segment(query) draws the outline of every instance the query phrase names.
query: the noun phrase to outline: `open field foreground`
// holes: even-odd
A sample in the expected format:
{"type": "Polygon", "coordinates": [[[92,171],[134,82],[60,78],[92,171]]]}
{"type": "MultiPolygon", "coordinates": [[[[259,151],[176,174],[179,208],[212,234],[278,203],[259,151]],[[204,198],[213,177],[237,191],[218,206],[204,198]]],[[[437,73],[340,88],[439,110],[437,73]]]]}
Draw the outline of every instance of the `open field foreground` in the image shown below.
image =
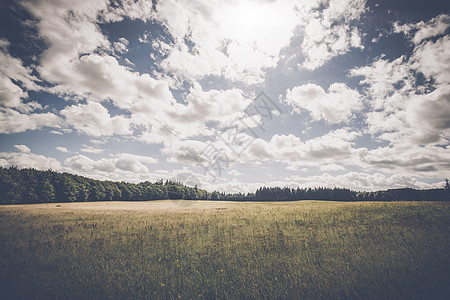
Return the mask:
{"type": "Polygon", "coordinates": [[[199,201],[183,207],[172,201],[155,201],[151,202],[109,202],[48,204],[0,206],[0,299],[30,298],[61,299],[99,298],[116,299],[217,299],[318,299],[443,299],[450,294],[450,203],[428,202],[353,203],[308,201],[273,203],[243,203],[199,201]]]}

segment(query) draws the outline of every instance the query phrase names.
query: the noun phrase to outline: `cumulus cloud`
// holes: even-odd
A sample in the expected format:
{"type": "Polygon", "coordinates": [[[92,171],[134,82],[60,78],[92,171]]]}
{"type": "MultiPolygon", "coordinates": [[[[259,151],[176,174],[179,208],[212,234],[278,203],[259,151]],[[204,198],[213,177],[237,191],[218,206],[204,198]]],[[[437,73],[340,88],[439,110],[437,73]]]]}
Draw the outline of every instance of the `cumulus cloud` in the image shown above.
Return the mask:
{"type": "Polygon", "coordinates": [[[359,94],[356,90],[351,89],[342,83],[334,83],[328,88],[328,93],[319,86],[314,84],[308,84],[296,87],[287,91],[285,102],[292,107],[294,112],[300,113],[301,109],[308,110],[313,120],[324,120],[330,123],[337,123],[348,122],[352,117],[354,112],[360,111],[363,107],[361,98],[359,94]]]}
{"type": "MultiPolygon", "coordinates": [[[[142,126],[144,130],[139,136],[139,140],[148,143],[163,143],[167,146],[181,139],[187,139],[198,136],[211,136],[215,133],[215,129],[225,126],[236,119],[244,117],[244,111],[252,102],[249,97],[244,94],[242,90],[236,88],[225,90],[219,90],[211,89],[205,92],[198,83],[194,83],[186,95],[184,103],[175,103],[169,106],[161,107],[157,113],[158,117],[149,120],[149,116],[144,110],[133,113],[131,119],[134,124],[142,126]]],[[[249,125],[254,124],[249,121],[249,125]]]]}
{"type": "Polygon", "coordinates": [[[118,41],[113,44],[114,49],[121,54],[128,52],[128,48],[129,42],[128,40],[122,37],[118,39],[118,41]]]}
{"type": "Polygon", "coordinates": [[[124,158],[116,161],[115,166],[117,168],[124,171],[129,171],[135,173],[144,173],[148,172],[148,169],[140,162],[136,160],[124,158]]]}
{"type": "Polygon", "coordinates": [[[137,161],[141,163],[148,164],[154,164],[158,162],[158,161],[156,158],[147,156],[132,154],[128,153],[121,153],[116,155],[119,159],[124,159],[137,161]]]}
{"type": "Polygon", "coordinates": [[[181,163],[197,165],[206,161],[206,158],[202,155],[207,148],[208,148],[208,144],[203,142],[192,140],[183,140],[172,144],[160,150],[169,157],[167,161],[174,163],[181,163]]]}
{"type": "Polygon", "coordinates": [[[330,1],[306,1],[299,3],[298,8],[300,16],[303,39],[301,46],[305,58],[300,67],[312,70],[319,68],[332,58],[350,51],[351,48],[363,48],[361,41],[361,34],[357,26],[357,22],[366,10],[366,0],[332,0],[330,1]]]}
{"type": "Polygon", "coordinates": [[[31,90],[36,91],[42,89],[37,83],[41,81],[36,76],[32,75],[33,69],[29,67],[24,66],[22,61],[18,58],[12,57],[8,52],[9,41],[0,38],[1,47],[0,48],[0,106],[11,107],[18,107],[22,102],[22,100],[28,98],[28,94],[25,90],[31,90]]]}
{"type": "Polygon", "coordinates": [[[14,147],[18,150],[23,153],[30,153],[31,151],[31,149],[25,145],[14,145],[14,147]]]}
{"type": "Polygon", "coordinates": [[[86,156],[82,155],[76,155],[65,160],[64,163],[72,168],[77,171],[88,172],[93,172],[94,170],[98,171],[107,172],[115,172],[115,161],[110,160],[106,159],[102,159],[95,161],[86,156]]]}
{"type": "Polygon", "coordinates": [[[54,158],[44,156],[31,153],[31,150],[27,146],[23,145],[15,145],[16,149],[20,152],[0,152],[0,161],[1,166],[5,168],[12,167],[16,167],[20,169],[25,168],[33,168],[39,170],[46,170],[51,169],[57,171],[62,170],[62,167],[59,161],[54,158]]]}
{"type": "Polygon", "coordinates": [[[345,170],[345,169],[342,165],[334,164],[327,164],[319,167],[321,171],[329,172],[334,171],[338,171],[345,170]]]}
{"type": "Polygon", "coordinates": [[[145,156],[126,153],[119,153],[110,158],[103,158],[96,160],[90,158],[84,155],[77,155],[68,158],[63,162],[74,171],[93,177],[100,179],[115,180],[123,180],[125,179],[131,182],[136,182],[144,180],[149,180],[149,177],[153,177],[149,172],[146,164],[153,164],[158,161],[154,158],[145,156]]]}
{"type": "Polygon", "coordinates": [[[55,151],[56,150],[63,153],[68,153],[68,149],[64,147],[60,146],[56,146],[58,147],[55,147],[55,151]]]}
{"type": "Polygon", "coordinates": [[[64,122],[61,118],[56,115],[52,113],[21,113],[15,110],[7,108],[4,109],[0,108],[0,133],[7,134],[23,132],[29,130],[34,130],[41,129],[45,127],[61,128],[64,124],[64,122]]]}
{"type": "Polygon", "coordinates": [[[83,147],[79,150],[82,152],[86,153],[99,154],[104,152],[104,149],[94,147],[85,145],[83,145],[83,147]]]}
{"type": "Polygon", "coordinates": [[[235,170],[228,170],[228,174],[232,175],[233,176],[239,176],[243,175],[242,173],[235,170]]]}
{"type": "Polygon", "coordinates": [[[411,136],[413,136],[416,143],[423,144],[428,144],[432,143],[441,144],[448,144],[450,137],[450,87],[449,85],[437,89],[431,93],[424,95],[416,96],[412,97],[405,111],[405,117],[407,123],[411,129],[411,136]]]}
{"type": "Polygon", "coordinates": [[[15,84],[7,77],[2,76],[1,78],[0,76],[0,104],[3,106],[10,107],[14,107],[20,105],[21,101],[21,99],[28,97],[28,94],[15,84]]]}
{"type": "Polygon", "coordinates": [[[96,23],[97,17],[100,11],[108,11],[107,2],[103,0],[85,1],[71,1],[66,0],[59,1],[57,6],[53,1],[25,2],[21,3],[38,21],[36,24],[40,36],[48,43],[48,47],[41,56],[38,71],[44,79],[51,82],[70,81],[71,75],[71,70],[67,68],[77,58],[80,53],[89,53],[99,48],[106,49],[110,49],[110,44],[108,40],[101,32],[100,28],[96,23]]]}
{"type": "Polygon", "coordinates": [[[435,79],[438,84],[449,84],[450,80],[450,67],[448,63],[450,60],[450,36],[447,35],[439,39],[435,42],[431,41],[424,42],[415,48],[412,59],[414,63],[413,67],[421,72],[429,78],[431,77],[435,79]]]}
{"type": "Polygon", "coordinates": [[[350,162],[354,163],[354,159],[356,151],[353,147],[353,140],[360,136],[360,133],[355,132],[348,128],[345,128],[332,131],[322,136],[304,141],[293,135],[273,135],[270,141],[266,141],[259,139],[252,143],[246,153],[246,159],[251,160],[270,160],[283,162],[291,166],[319,166],[325,164],[341,163],[350,162]]]}
{"type": "Polygon", "coordinates": [[[208,121],[217,121],[226,122],[239,117],[243,110],[249,106],[251,102],[251,100],[243,95],[242,91],[238,89],[220,90],[215,90],[203,91],[201,87],[198,83],[195,83],[186,98],[187,105],[174,105],[173,110],[167,113],[173,119],[183,123],[192,123],[197,122],[204,123],[208,121]]]}
{"type": "Polygon", "coordinates": [[[350,75],[355,76],[361,76],[364,78],[359,82],[365,89],[366,94],[371,100],[371,104],[374,109],[377,110],[383,109],[389,111],[397,111],[398,107],[401,103],[398,98],[399,95],[407,93],[411,91],[413,87],[415,79],[411,70],[411,65],[405,56],[400,57],[392,60],[387,59],[382,56],[375,59],[372,64],[356,68],[350,70],[350,75]]]}
{"type": "Polygon", "coordinates": [[[100,104],[95,102],[89,102],[86,104],[81,104],[69,106],[65,108],[60,112],[65,118],[68,124],[74,127],[78,131],[85,134],[97,137],[104,136],[110,136],[116,134],[131,134],[130,126],[130,122],[128,118],[121,116],[117,116],[111,117],[107,109],[100,104]]]}
{"type": "Polygon", "coordinates": [[[376,170],[383,170],[390,173],[400,174],[406,176],[413,175],[431,178],[431,177],[444,178],[446,173],[450,166],[450,155],[447,147],[443,148],[438,146],[411,147],[411,144],[400,144],[398,145],[382,147],[371,150],[363,149],[359,149],[358,153],[362,164],[369,168],[376,170]]]}
{"type": "Polygon", "coordinates": [[[70,64],[60,68],[68,73],[66,77],[58,77],[57,82],[60,84],[53,89],[56,92],[79,95],[97,101],[111,100],[115,106],[125,110],[136,112],[156,113],[160,107],[173,104],[174,100],[167,84],[163,81],[154,79],[147,74],[140,75],[119,64],[115,57],[107,55],[90,54],[84,56],[70,64]]]}
{"type": "Polygon", "coordinates": [[[376,173],[354,172],[349,172],[341,175],[333,175],[326,173],[321,175],[304,177],[294,176],[286,178],[286,185],[304,187],[319,186],[331,188],[338,187],[351,189],[357,191],[370,191],[385,190],[393,188],[407,188],[405,187],[422,189],[429,188],[436,188],[436,185],[428,184],[420,181],[414,177],[402,175],[388,175],[377,172],[376,173]]]}
{"type": "Polygon", "coordinates": [[[445,33],[450,26],[450,16],[446,14],[442,14],[434,18],[433,18],[426,22],[422,21],[414,24],[408,23],[404,24],[400,24],[399,22],[394,23],[394,32],[398,33],[402,33],[406,35],[411,38],[414,44],[416,45],[429,38],[441,35],[445,33]]]}

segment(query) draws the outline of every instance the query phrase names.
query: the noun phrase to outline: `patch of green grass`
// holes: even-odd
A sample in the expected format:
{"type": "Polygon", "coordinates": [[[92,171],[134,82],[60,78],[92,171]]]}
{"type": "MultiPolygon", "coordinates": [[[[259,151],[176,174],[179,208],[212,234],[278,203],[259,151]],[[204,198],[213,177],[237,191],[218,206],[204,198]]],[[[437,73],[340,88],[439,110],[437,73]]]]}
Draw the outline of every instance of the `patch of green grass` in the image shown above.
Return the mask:
{"type": "Polygon", "coordinates": [[[16,208],[12,206],[0,207],[0,298],[48,298],[169,299],[173,298],[192,299],[233,299],[316,298],[405,299],[443,299],[450,294],[450,242],[449,238],[450,210],[448,203],[415,202],[387,203],[349,203],[303,201],[284,203],[221,203],[203,209],[201,203],[188,209],[128,211],[99,210],[95,211],[66,209],[66,205],[45,210],[16,208]]]}

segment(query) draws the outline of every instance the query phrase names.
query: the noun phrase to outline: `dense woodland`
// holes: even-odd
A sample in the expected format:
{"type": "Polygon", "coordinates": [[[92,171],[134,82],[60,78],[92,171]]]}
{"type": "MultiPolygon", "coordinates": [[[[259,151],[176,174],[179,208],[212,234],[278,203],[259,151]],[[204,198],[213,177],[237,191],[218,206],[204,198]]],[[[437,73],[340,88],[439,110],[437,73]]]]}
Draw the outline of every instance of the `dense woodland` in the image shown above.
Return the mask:
{"type": "Polygon", "coordinates": [[[272,187],[261,187],[255,193],[241,194],[226,194],[215,191],[211,192],[196,187],[189,187],[175,181],[162,180],[152,183],[147,181],[137,184],[123,182],[101,181],[67,173],[60,173],[52,171],[40,171],[33,169],[20,169],[14,168],[0,168],[0,204],[38,203],[59,202],[112,201],[132,201],[170,199],[203,200],[267,201],[321,200],[346,201],[450,201],[450,188],[448,183],[441,189],[417,190],[409,188],[372,192],[358,192],[340,188],[317,188],[299,189],[272,187]]]}

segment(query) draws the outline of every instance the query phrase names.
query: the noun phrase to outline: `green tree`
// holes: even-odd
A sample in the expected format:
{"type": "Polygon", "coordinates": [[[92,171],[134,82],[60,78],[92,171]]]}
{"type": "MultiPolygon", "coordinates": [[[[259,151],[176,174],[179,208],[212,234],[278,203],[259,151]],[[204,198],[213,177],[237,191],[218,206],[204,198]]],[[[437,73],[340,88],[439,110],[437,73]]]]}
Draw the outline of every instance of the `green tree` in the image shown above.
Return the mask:
{"type": "Polygon", "coordinates": [[[55,190],[53,186],[47,178],[46,180],[44,180],[42,184],[38,185],[37,184],[36,192],[39,199],[39,202],[43,202],[45,203],[50,202],[54,202],[55,200],[55,190]]]}
{"type": "Polygon", "coordinates": [[[220,200],[220,194],[216,191],[214,191],[211,195],[211,200],[220,200]]]}
{"type": "Polygon", "coordinates": [[[77,190],[75,184],[75,182],[70,178],[69,174],[61,174],[58,181],[55,183],[55,187],[56,201],[67,202],[75,202],[77,197],[77,190]]]}

